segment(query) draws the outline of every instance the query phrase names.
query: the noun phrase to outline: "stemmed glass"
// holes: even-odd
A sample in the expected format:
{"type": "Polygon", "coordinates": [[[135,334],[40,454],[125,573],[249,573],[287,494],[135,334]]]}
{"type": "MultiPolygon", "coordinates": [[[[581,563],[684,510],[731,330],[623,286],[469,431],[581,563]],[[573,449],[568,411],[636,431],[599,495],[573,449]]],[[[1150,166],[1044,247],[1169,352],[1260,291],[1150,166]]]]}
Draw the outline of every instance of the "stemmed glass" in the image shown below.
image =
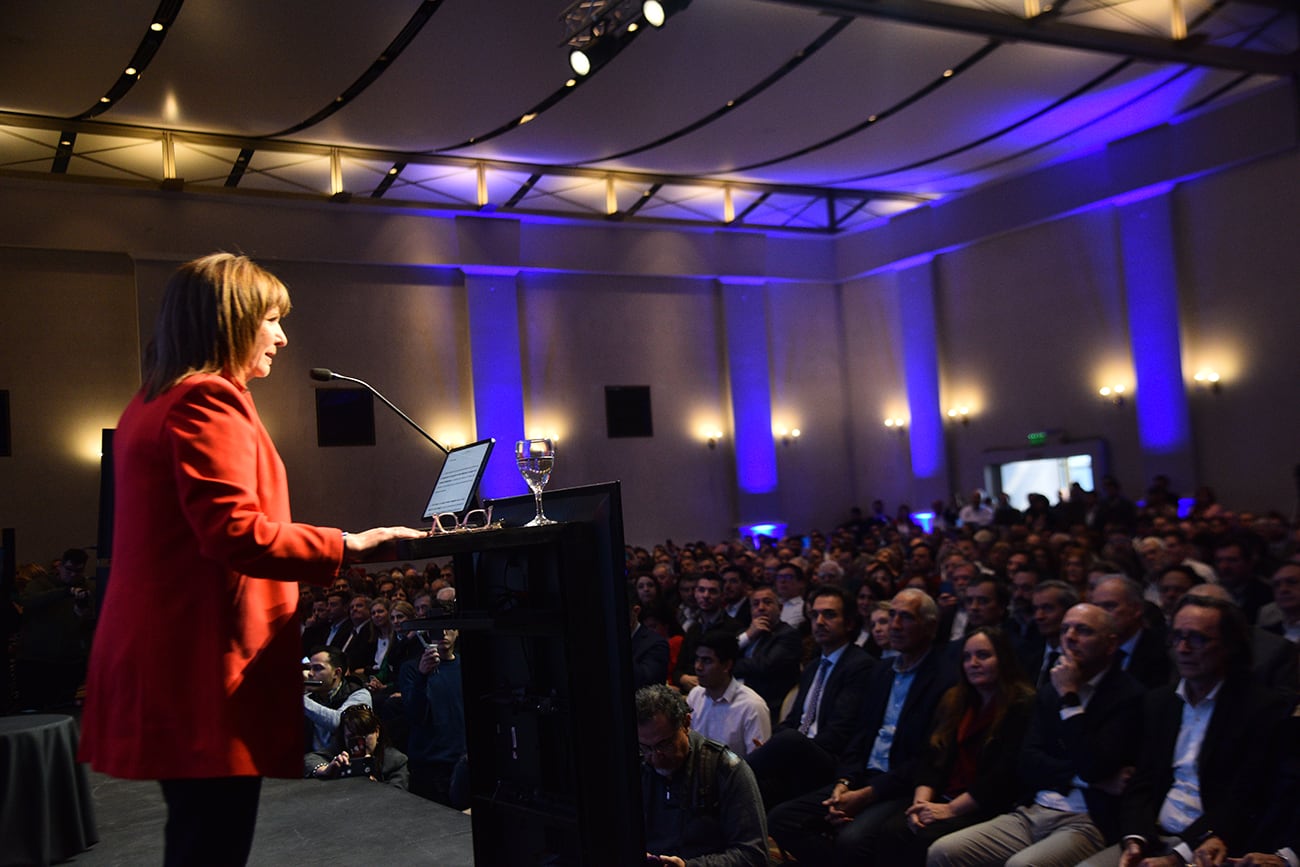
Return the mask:
{"type": "Polygon", "coordinates": [[[542,504],[542,491],[547,483],[554,464],[555,448],[552,439],[528,439],[515,442],[515,451],[517,464],[525,481],[534,494],[536,505],[536,517],[525,526],[529,527],[547,525],[557,523],[543,515],[542,504]]]}

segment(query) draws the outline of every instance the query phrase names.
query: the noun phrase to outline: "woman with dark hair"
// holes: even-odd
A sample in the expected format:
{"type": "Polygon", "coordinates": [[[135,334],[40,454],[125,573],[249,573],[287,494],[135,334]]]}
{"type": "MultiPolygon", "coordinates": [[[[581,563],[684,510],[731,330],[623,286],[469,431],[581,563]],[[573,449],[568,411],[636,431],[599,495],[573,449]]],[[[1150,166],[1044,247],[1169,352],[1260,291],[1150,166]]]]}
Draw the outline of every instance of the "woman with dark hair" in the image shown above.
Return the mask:
{"type": "Polygon", "coordinates": [[[336,779],[359,778],[385,783],[407,791],[409,784],[408,759],[402,752],[389,745],[379,718],[369,706],[359,704],[346,707],[340,717],[340,728],[343,734],[344,749],[334,756],[321,753],[308,753],[303,761],[305,777],[321,779],[336,779]]]}
{"type": "Polygon", "coordinates": [[[940,699],[928,744],[928,756],[918,773],[912,805],[882,828],[878,841],[876,864],[905,867],[924,865],[928,845],[943,836],[1009,810],[1018,791],[1017,758],[1033,712],[1034,690],[1023,673],[1006,633],[995,627],[980,627],[966,637],[961,658],[961,677],[940,699]]]}
{"type": "Polygon", "coordinates": [[[145,362],[143,387],[125,409],[114,436],[114,556],[90,664],[79,757],[101,772],[124,778],[160,780],[167,807],[165,865],[242,865],[249,856],[263,775],[299,778],[303,719],[297,581],[327,587],[346,560],[391,540],[422,537],[423,530],[381,527],[357,533],[291,522],[286,471],[247,391],[253,380],[269,376],[277,353],[288,343],[280,322],[292,306],[282,281],[243,256],[212,254],[182,266],[166,286],[145,362]]]}

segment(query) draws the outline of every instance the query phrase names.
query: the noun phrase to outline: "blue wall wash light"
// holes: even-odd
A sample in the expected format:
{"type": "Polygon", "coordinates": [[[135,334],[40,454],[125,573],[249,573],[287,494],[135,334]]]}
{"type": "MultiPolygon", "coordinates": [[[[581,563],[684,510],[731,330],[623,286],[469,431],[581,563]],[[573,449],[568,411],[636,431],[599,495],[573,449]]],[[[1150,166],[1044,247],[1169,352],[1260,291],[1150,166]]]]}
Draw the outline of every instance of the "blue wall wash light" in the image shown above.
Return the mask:
{"type": "Polygon", "coordinates": [[[934,512],[925,511],[927,512],[914,512],[909,515],[914,524],[920,526],[925,534],[929,534],[933,532],[933,528],[935,516],[934,512]]]}
{"type": "Polygon", "coordinates": [[[741,537],[751,537],[766,536],[777,539],[785,538],[788,526],[786,522],[767,522],[742,525],[738,528],[741,537]]]}

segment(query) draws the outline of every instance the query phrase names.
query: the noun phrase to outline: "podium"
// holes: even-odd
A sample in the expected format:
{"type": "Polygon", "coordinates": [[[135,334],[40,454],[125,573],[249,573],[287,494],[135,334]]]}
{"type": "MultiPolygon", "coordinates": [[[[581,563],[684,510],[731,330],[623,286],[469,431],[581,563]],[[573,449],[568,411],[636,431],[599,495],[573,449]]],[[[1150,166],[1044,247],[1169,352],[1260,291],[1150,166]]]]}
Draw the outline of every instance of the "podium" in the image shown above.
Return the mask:
{"type": "Polygon", "coordinates": [[[397,560],[452,556],[456,568],[459,611],[442,625],[460,630],[475,861],[478,865],[615,865],[643,863],[645,852],[630,660],[630,628],[624,573],[624,552],[618,483],[548,491],[543,500],[547,515],[560,523],[524,529],[535,510],[531,495],[493,501],[494,519],[505,519],[506,529],[447,535],[399,543],[397,560]]]}

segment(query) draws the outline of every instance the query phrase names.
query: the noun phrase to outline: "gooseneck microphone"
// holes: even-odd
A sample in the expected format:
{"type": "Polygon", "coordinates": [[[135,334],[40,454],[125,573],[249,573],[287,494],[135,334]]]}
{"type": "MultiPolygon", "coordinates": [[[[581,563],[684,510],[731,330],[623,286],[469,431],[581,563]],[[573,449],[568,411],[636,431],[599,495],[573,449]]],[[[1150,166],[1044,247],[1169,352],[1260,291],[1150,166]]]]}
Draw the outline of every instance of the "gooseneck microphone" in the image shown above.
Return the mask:
{"type": "Polygon", "coordinates": [[[448,454],[448,449],[442,445],[401,410],[376,389],[364,381],[337,373],[327,368],[318,367],[310,369],[310,375],[313,380],[322,381],[341,380],[355,383],[363,387],[373,394],[431,443],[445,454],[448,454]]]}

